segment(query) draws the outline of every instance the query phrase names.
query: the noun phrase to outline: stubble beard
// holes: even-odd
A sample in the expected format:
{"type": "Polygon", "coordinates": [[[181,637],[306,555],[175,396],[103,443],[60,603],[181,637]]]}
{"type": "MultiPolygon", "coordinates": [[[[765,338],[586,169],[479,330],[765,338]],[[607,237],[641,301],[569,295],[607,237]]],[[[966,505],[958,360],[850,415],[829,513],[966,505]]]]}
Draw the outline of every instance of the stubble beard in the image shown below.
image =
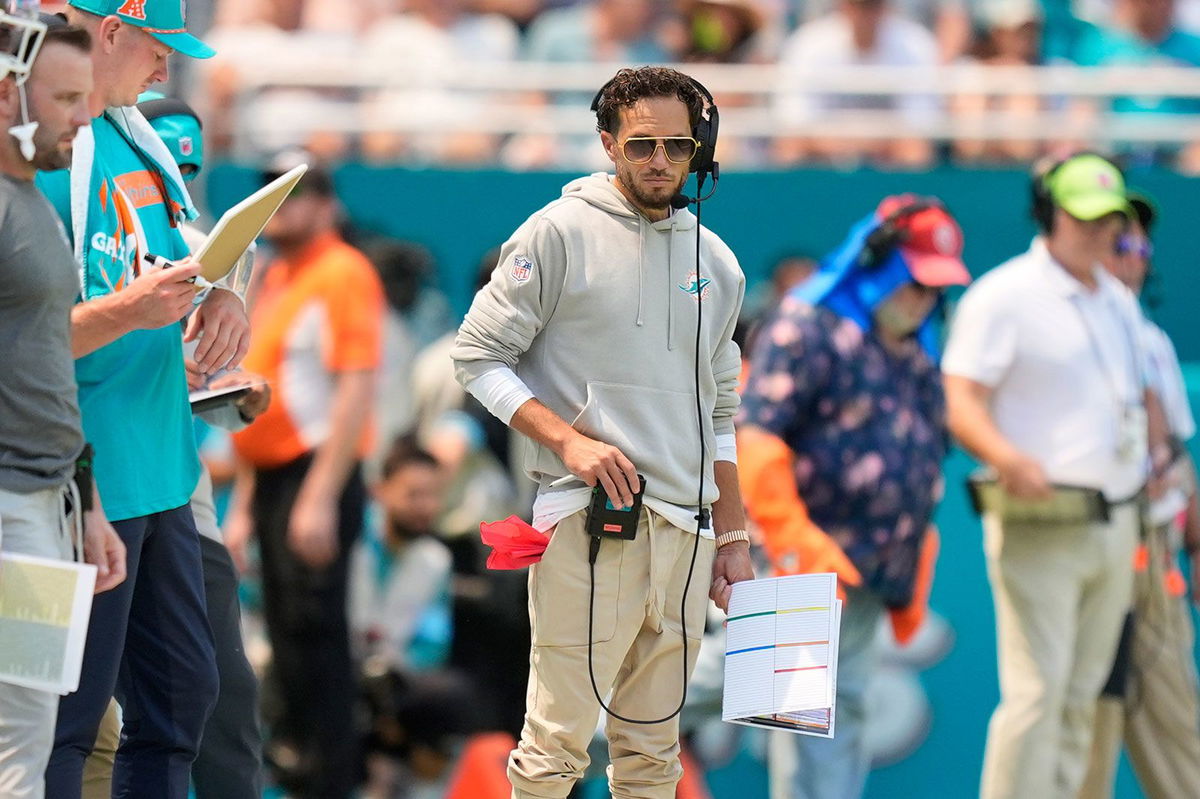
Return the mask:
{"type": "Polygon", "coordinates": [[[627,168],[623,174],[617,173],[620,180],[639,205],[650,210],[661,211],[670,207],[671,199],[679,194],[687,178],[686,172],[674,187],[660,195],[661,189],[657,190],[653,193],[647,192],[637,180],[637,176],[632,170],[627,168]]]}
{"type": "Polygon", "coordinates": [[[73,147],[69,147],[65,149],[54,147],[44,149],[39,145],[32,163],[39,171],[54,171],[68,168],[72,165],[73,147]]]}

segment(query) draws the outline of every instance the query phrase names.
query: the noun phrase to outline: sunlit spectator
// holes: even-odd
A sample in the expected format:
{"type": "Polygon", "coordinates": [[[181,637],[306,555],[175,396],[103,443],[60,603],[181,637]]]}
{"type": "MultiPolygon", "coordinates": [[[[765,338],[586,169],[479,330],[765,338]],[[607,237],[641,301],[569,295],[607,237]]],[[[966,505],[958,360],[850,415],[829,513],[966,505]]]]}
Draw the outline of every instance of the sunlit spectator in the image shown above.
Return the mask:
{"type": "MultiPolygon", "coordinates": [[[[1012,67],[1037,66],[1042,62],[1041,50],[1043,15],[1038,0],[987,0],[980,9],[982,33],[966,63],[988,66],[1012,67]]],[[[995,126],[988,121],[1001,114],[1005,122],[1031,122],[1042,112],[1063,106],[1061,100],[1046,97],[1036,92],[1036,76],[1031,74],[1021,79],[1020,85],[1007,84],[1003,94],[970,93],[955,97],[952,102],[952,110],[961,121],[975,122],[980,132],[992,132],[995,126]]],[[[1027,162],[1044,155],[1047,147],[1036,139],[1017,137],[1005,139],[965,138],[953,144],[957,159],[973,162],[1027,162]]]]}
{"type": "MultiPolygon", "coordinates": [[[[1200,37],[1177,29],[1174,22],[1175,0],[1115,0],[1112,26],[1098,26],[1086,31],[1077,43],[1074,60],[1082,66],[1166,66],[1189,67],[1200,66],[1200,37]]],[[[1110,110],[1120,114],[1154,115],[1159,114],[1200,114],[1200,99],[1193,97],[1163,97],[1150,90],[1133,95],[1112,98],[1110,110]]],[[[1177,160],[1181,167],[1193,172],[1200,164],[1200,152],[1194,144],[1182,149],[1176,146],[1153,145],[1126,145],[1120,148],[1135,164],[1177,160]]]]}
{"type": "Polygon", "coordinates": [[[679,5],[686,38],[682,58],[686,62],[727,63],[763,62],[768,59],[760,35],[767,21],[763,12],[754,0],[680,0],[679,5]]]}
{"type": "MultiPolygon", "coordinates": [[[[784,126],[816,126],[834,112],[867,112],[892,111],[900,123],[919,126],[937,119],[938,98],[924,94],[876,95],[834,95],[805,90],[806,82],[844,67],[865,67],[936,68],[938,47],[932,35],[920,25],[892,11],[885,0],[839,0],[835,11],[798,28],[785,42],[781,62],[783,76],[778,99],[779,119],[784,126]]],[[[775,144],[775,159],[785,165],[805,160],[851,165],[865,161],[887,165],[916,166],[928,163],[933,153],[928,139],[915,137],[886,139],[846,138],[832,134],[827,136],[782,137],[775,144]]]]}
{"type": "MultiPolygon", "coordinates": [[[[957,0],[892,0],[891,7],[895,13],[919,23],[934,34],[938,46],[939,60],[948,62],[962,55],[967,49],[971,40],[971,20],[969,10],[977,5],[977,1],[957,0]]],[[[799,19],[805,23],[831,12],[836,7],[836,0],[790,0],[796,6],[799,19]]]]}
{"type": "Polygon", "coordinates": [[[470,13],[464,0],[406,0],[403,13],[387,18],[365,36],[362,47],[363,63],[397,80],[399,85],[369,97],[362,112],[368,128],[362,139],[363,154],[372,161],[410,160],[447,163],[478,163],[494,160],[498,145],[496,135],[478,129],[477,122],[493,101],[495,94],[447,84],[447,76],[458,68],[509,63],[518,55],[519,33],[513,22],[502,15],[470,13]],[[416,118],[433,127],[425,131],[403,131],[403,126],[416,118]]]}
{"type": "Polygon", "coordinates": [[[198,66],[199,87],[194,104],[205,124],[206,145],[215,153],[225,153],[238,143],[247,143],[267,152],[300,145],[327,160],[346,156],[351,141],[333,124],[322,130],[321,120],[354,121],[355,108],[351,95],[341,89],[322,90],[301,85],[268,87],[260,93],[253,83],[263,75],[264,66],[274,67],[284,74],[288,64],[296,65],[295,75],[319,76],[328,72],[327,64],[343,62],[354,54],[358,28],[371,22],[366,12],[375,2],[348,4],[353,11],[343,17],[359,21],[332,29],[315,28],[306,14],[310,6],[299,0],[239,0],[219,3],[214,30],[207,36],[220,55],[198,66]],[[253,108],[253,115],[240,113],[248,106],[253,108]]]}
{"type": "MultiPolygon", "coordinates": [[[[526,34],[524,56],[527,61],[539,63],[587,63],[652,64],[678,60],[683,43],[678,35],[678,27],[662,24],[669,16],[662,0],[596,0],[543,12],[530,26],[526,34]]],[[[608,163],[594,145],[594,137],[523,134],[512,138],[501,156],[505,164],[516,169],[537,169],[586,166],[601,169],[608,163]]],[[[532,111],[550,104],[567,107],[586,108],[594,91],[586,92],[531,93],[524,98],[532,111]]]]}

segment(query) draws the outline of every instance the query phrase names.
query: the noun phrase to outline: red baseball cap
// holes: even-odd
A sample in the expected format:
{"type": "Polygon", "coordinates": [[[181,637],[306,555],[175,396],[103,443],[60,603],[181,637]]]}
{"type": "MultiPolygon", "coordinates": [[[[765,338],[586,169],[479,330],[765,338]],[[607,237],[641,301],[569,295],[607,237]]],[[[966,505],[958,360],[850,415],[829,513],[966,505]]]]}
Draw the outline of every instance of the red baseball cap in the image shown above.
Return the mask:
{"type": "MultiPolygon", "coordinates": [[[[893,222],[894,226],[903,233],[899,248],[915,281],[925,286],[940,287],[970,284],[971,277],[962,260],[964,234],[953,217],[939,204],[930,204],[911,213],[902,213],[893,222]]],[[[931,200],[910,194],[888,196],[878,206],[876,213],[880,219],[885,219],[908,206],[923,205],[931,200]]]]}

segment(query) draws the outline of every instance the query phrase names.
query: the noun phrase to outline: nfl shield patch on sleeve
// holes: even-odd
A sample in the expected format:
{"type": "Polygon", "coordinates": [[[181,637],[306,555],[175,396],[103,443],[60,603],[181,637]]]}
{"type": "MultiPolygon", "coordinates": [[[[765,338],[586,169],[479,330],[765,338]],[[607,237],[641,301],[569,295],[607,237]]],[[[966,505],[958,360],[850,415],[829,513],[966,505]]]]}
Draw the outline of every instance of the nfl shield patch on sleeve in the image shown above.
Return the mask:
{"type": "Polygon", "coordinates": [[[521,255],[515,255],[510,270],[510,277],[517,282],[525,282],[531,277],[534,266],[533,262],[525,256],[521,255]]]}

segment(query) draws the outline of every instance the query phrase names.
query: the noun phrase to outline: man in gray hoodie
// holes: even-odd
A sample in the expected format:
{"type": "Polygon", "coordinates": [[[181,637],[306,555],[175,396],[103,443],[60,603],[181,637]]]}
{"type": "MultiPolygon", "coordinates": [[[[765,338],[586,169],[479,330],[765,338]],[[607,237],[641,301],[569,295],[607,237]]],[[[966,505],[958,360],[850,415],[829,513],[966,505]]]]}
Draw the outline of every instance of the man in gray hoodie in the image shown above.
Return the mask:
{"type": "Polygon", "coordinates": [[[530,217],[505,244],[490,283],[477,294],[452,351],[459,382],[490,411],[525,436],[524,468],[539,485],[532,526],[553,533],[544,556],[530,569],[531,673],[525,727],[507,768],[515,797],[566,797],[589,763],[586,748],[600,710],[597,692],[608,696],[609,784],[614,796],[669,799],[680,777],[677,715],[653,725],[633,721],[665,718],[676,709],[699,647],[706,607],[703,590],[686,590],[693,568],[711,569],[710,596],[724,609],[733,583],[753,577],[737,480],[733,423],[741,358],[731,337],[744,293],[744,277],[730,249],[685,209],[671,209],[697,151],[693,130],[704,111],[704,99],[690,78],[666,67],[620,71],[597,98],[598,130],[617,175],[597,174],[568,183],[560,197],[530,217]],[[602,541],[590,576],[586,513],[592,486],[600,485],[615,509],[632,507],[640,473],[647,479],[635,539],[602,541]],[[712,527],[697,525],[711,507],[712,527]],[[697,388],[702,412],[697,421],[697,388]]]}

